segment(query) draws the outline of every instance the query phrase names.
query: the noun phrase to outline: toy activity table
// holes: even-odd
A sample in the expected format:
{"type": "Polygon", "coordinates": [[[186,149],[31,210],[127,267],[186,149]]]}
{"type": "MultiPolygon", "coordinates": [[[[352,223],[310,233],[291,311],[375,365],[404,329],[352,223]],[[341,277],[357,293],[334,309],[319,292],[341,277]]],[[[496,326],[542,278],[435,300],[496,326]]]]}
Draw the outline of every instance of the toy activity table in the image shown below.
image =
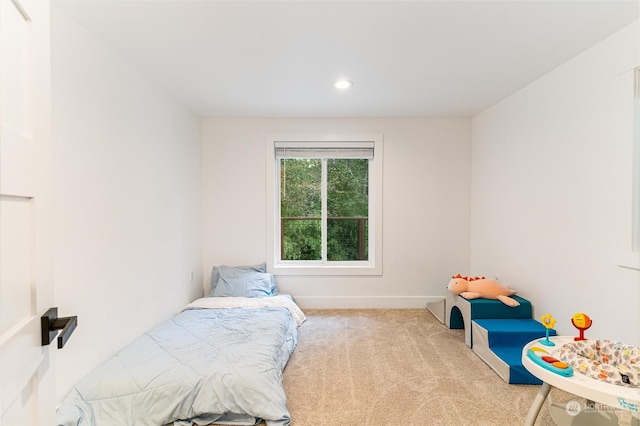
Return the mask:
{"type": "Polygon", "coordinates": [[[527,357],[527,352],[533,346],[542,347],[553,356],[565,344],[573,341],[573,337],[568,336],[550,337],[555,346],[541,346],[538,339],[534,340],[525,345],[522,352],[522,363],[527,370],[544,382],[543,383],[529,410],[525,424],[527,426],[533,426],[541,408],[547,397],[552,386],[591,401],[618,409],[630,411],[635,416],[640,416],[640,388],[614,385],[587,376],[575,371],[572,377],[565,377],[540,366],[527,357]]]}

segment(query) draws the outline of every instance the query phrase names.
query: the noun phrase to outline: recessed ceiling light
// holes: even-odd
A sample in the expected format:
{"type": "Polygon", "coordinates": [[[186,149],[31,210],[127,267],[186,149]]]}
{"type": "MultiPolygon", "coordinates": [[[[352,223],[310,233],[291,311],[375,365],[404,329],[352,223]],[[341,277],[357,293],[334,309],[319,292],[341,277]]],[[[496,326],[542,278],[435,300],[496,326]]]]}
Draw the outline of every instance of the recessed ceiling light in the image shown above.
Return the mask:
{"type": "Polygon", "coordinates": [[[338,89],[346,89],[351,87],[355,84],[353,82],[349,80],[348,80],[343,79],[339,80],[334,83],[334,87],[338,89]]]}

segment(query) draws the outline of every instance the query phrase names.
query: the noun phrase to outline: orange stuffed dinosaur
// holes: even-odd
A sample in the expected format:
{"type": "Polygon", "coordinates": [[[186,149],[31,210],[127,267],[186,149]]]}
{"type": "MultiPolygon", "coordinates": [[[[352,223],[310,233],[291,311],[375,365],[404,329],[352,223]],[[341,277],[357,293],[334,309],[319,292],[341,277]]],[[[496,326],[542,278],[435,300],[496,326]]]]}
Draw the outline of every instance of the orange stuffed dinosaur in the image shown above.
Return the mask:
{"type": "Polygon", "coordinates": [[[510,297],[517,293],[516,291],[502,285],[494,280],[487,279],[484,277],[475,277],[471,278],[458,274],[452,278],[448,285],[448,289],[454,294],[459,295],[467,299],[485,298],[490,299],[496,299],[508,306],[515,307],[521,305],[518,301],[510,297]]]}

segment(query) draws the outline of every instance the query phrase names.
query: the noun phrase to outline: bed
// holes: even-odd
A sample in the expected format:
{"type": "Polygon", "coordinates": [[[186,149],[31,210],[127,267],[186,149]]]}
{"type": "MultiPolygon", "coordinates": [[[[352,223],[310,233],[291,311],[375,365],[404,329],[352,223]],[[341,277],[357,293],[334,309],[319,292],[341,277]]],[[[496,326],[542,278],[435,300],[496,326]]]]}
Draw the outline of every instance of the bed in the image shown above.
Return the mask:
{"type": "Polygon", "coordinates": [[[305,320],[305,316],[290,296],[278,294],[274,277],[264,272],[263,265],[241,267],[213,267],[211,294],[187,305],[179,314],[145,333],[98,367],[74,386],[57,410],[57,425],[120,425],[198,425],[219,424],[252,425],[265,421],[268,426],[284,426],[292,424],[282,383],[282,372],[297,343],[297,327],[305,320]]]}

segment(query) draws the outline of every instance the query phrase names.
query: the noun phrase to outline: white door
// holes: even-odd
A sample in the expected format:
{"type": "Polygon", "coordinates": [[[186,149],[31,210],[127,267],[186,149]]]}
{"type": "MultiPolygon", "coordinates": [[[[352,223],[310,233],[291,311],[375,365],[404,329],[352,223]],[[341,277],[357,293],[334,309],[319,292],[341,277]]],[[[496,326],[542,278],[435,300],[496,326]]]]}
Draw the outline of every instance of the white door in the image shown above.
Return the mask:
{"type": "Polygon", "coordinates": [[[51,162],[51,128],[49,0],[0,0],[0,426],[50,425],[54,424],[55,388],[53,363],[56,345],[41,346],[40,316],[53,304],[51,207],[52,203],[51,162]]]}

